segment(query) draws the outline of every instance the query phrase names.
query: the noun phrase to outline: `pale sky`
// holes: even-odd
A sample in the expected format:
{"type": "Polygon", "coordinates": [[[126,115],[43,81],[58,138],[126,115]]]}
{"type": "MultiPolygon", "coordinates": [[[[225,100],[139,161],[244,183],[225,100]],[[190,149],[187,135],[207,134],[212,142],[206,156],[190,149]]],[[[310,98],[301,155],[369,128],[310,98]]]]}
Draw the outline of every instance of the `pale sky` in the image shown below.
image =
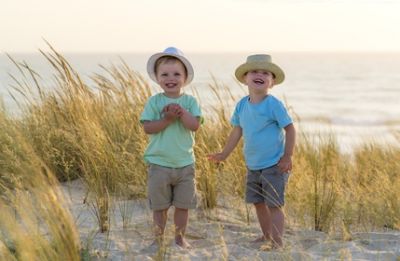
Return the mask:
{"type": "Polygon", "coordinates": [[[246,52],[269,51],[273,52],[286,51],[347,51],[400,52],[400,1],[394,0],[140,0],[24,0],[0,0],[0,52],[33,52],[47,47],[43,39],[48,40],[59,52],[149,52],[160,51],[168,46],[176,46],[187,52],[246,52]]]}

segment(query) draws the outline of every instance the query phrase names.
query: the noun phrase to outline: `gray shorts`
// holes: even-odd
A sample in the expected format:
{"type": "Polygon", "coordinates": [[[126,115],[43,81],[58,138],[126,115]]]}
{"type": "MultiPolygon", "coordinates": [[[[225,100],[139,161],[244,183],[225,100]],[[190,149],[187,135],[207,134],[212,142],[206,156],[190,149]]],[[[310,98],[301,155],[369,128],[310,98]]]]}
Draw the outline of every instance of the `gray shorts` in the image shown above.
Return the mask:
{"type": "Polygon", "coordinates": [[[280,171],[277,165],[259,170],[248,170],[247,174],[246,191],[246,203],[258,203],[265,202],[266,205],[270,207],[280,207],[284,205],[284,199],[285,187],[287,183],[289,174],[280,171]]]}
{"type": "Polygon", "coordinates": [[[193,164],[180,168],[169,168],[154,164],[150,164],[148,168],[148,197],[151,210],[161,210],[166,209],[173,205],[178,208],[187,209],[191,209],[196,208],[197,202],[195,186],[195,169],[193,164]]]}

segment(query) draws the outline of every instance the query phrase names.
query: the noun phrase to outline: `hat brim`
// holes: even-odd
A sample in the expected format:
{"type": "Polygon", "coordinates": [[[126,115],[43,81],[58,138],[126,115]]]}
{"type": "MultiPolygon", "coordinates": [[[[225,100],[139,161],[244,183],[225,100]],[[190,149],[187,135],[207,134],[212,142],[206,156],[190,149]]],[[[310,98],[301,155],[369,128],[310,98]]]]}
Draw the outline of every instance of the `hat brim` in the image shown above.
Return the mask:
{"type": "Polygon", "coordinates": [[[181,61],[184,65],[186,67],[187,75],[184,85],[186,85],[190,83],[193,79],[194,75],[194,71],[192,66],[190,62],[184,57],[179,55],[160,52],[162,53],[157,53],[151,56],[148,61],[147,64],[147,71],[149,75],[149,76],[153,81],[158,82],[157,79],[155,71],[155,65],[158,59],[165,56],[169,56],[174,57],[181,61]]]}
{"type": "Polygon", "coordinates": [[[244,77],[247,72],[254,70],[264,70],[273,73],[274,77],[274,85],[279,84],[283,82],[285,78],[285,75],[283,71],[280,67],[273,63],[259,62],[254,62],[250,63],[245,63],[241,65],[236,69],[235,74],[236,77],[239,82],[244,83],[245,83],[244,77]]]}

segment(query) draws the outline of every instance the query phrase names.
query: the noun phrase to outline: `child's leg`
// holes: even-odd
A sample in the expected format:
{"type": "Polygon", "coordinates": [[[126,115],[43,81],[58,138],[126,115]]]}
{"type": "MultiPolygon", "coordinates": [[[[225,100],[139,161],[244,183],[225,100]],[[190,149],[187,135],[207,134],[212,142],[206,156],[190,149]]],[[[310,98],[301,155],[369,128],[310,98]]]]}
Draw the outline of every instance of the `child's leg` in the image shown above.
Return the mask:
{"type": "Polygon", "coordinates": [[[167,213],[168,209],[163,209],[165,210],[157,210],[153,211],[153,212],[154,232],[156,237],[156,240],[163,240],[163,237],[166,225],[167,219],[167,213]]]}
{"type": "Polygon", "coordinates": [[[192,209],[196,207],[197,200],[196,196],[195,183],[194,179],[195,175],[195,169],[193,164],[175,170],[177,179],[174,185],[173,192],[174,197],[172,203],[175,207],[174,219],[175,225],[175,238],[176,244],[184,248],[189,248],[190,244],[186,241],[184,237],[188,222],[189,214],[188,209],[192,209]]]}
{"type": "Polygon", "coordinates": [[[175,240],[178,245],[183,247],[185,248],[190,246],[186,241],[184,238],[185,232],[188,222],[189,213],[188,209],[179,208],[175,208],[174,218],[175,226],[175,240]]]}
{"type": "Polygon", "coordinates": [[[257,216],[263,235],[263,237],[261,238],[256,239],[255,242],[269,240],[271,239],[272,232],[271,219],[271,214],[269,208],[265,205],[264,201],[260,203],[255,203],[254,205],[256,210],[257,216]]]}
{"type": "Polygon", "coordinates": [[[170,168],[168,168],[154,164],[150,164],[148,171],[148,195],[150,208],[153,210],[154,233],[156,237],[156,243],[158,243],[157,241],[163,240],[163,237],[167,221],[167,214],[168,210],[172,203],[171,178],[172,173],[170,168]]]}
{"type": "Polygon", "coordinates": [[[263,194],[264,192],[266,206],[269,211],[270,229],[270,237],[275,247],[279,248],[283,246],[282,239],[284,227],[284,215],[282,207],[284,204],[284,199],[285,187],[287,182],[288,174],[282,172],[277,165],[264,169],[262,172],[263,194]]]}
{"type": "Polygon", "coordinates": [[[283,211],[281,207],[269,207],[270,212],[271,216],[271,223],[272,237],[274,244],[278,247],[282,247],[283,245],[282,236],[283,238],[284,224],[284,215],[283,211]]]}

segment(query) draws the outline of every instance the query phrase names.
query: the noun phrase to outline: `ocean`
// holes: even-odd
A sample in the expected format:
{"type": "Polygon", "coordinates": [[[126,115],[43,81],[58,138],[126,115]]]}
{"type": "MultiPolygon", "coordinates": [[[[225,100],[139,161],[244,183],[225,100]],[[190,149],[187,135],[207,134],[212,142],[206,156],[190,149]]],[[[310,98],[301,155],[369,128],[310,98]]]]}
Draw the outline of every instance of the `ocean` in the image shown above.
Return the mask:
{"type": "MultiPolygon", "coordinates": [[[[272,53],[273,61],[282,67],[286,75],[285,83],[276,86],[271,90],[271,94],[285,101],[299,120],[298,128],[314,136],[330,133],[334,134],[341,148],[348,151],[360,144],[373,141],[399,145],[400,127],[400,53],[272,53]]],[[[245,95],[246,89],[241,88],[234,78],[234,71],[237,66],[244,62],[248,54],[242,53],[186,53],[195,70],[195,78],[188,91],[194,90],[200,97],[201,102],[204,107],[215,105],[216,100],[211,98],[210,84],[218,83],[218,86],[227,86],[232,89],[233,94],[238,97],[245,95]]],[[[90,77],[96,73],[104,75],[104,71],[99,65],[108,67],[112,65],[121,65],[121,58],[133,69],[148,79],[145,66],[148,58],[151,54],[120,53],[122,54],[99,53],[97,54],[63,54],[75,70],[79,72],[86,82],[91,83],[90,77]]],[[[0,55],[0,94],[8,111],[12,112],[18,110],[9,93],[13,83],[12,74],[17,80],[21,76],[16,68],[4,53],[0,55]]],[[[53,70],[41,54],[10,54],[15,60],[27,62],[42,78],[43,85],[51,87],[53,70]]]]}

